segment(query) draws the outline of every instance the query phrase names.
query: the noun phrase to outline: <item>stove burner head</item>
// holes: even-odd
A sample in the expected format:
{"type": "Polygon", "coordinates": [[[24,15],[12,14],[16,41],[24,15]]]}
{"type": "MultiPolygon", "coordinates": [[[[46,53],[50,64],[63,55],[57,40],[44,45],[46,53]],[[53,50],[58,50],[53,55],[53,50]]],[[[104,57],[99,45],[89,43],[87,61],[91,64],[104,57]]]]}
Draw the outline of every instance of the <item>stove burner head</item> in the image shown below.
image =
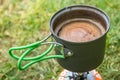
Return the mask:
{"type": "Polygon", "coordinates": [[[102,79],[99,73],[95,70],[90,71],[82,73],[78,73],[69,71],[67,70],[63,70],[60,74],[59,78],[57,79],[60,80],[102,80],[102,79]]]}

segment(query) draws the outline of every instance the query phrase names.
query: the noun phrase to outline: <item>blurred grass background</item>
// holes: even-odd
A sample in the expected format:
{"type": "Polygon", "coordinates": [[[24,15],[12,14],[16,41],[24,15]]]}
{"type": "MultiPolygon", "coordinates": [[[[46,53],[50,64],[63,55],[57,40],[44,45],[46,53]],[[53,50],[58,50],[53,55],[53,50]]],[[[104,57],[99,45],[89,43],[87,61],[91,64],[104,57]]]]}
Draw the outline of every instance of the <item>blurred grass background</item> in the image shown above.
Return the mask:
{"type": "MultiPolygon", "coordinates": [[[[55,59],[50,60],[37,63],[33,65],[28,69],[24,71],[19,71],[17,67],[16,68],[17,61],[11,58],[8,54],[8,49],[13,46],[19,46],[24,45],[38,41],[42,39],[50,33],[49,28],[49,22],[52,15],[57,11],[62,8],[70,5],[79,4],[83,4],[95,6],[101,9],[106,12],[110,19],[111,23],[111,27],[108,34],[107,39],[106,52],[105,57],[103,63],[96,69],[99,71],[103,78],[103,80],[120,80],[120,4],[120,0],[63,0],[15,0],[0,0],[0,80],[57,80],[57,76],[58,76],[62,69],[55,59]]],[[[46,46],[34,51],[36,55],[40,54],[43,51],[48,47],[46,46]]],[[[55,52],[51,53],[52,54],[55,52]]]]}

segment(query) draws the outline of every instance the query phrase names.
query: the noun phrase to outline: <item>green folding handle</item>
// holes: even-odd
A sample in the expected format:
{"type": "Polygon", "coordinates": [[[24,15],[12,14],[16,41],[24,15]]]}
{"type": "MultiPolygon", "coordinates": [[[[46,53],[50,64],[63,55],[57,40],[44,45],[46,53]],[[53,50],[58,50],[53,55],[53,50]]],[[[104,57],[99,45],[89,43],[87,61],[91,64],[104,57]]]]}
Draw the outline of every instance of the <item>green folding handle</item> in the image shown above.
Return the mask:
{"type": "Polygon", "coordinates": [[[58,55],[54,55],[44,56],[47,55],[51,50],[52,52],[52,48],[53,49],[55,44],[56,44],[62,47],[62,45],[58,43],[54,42],[44,42],[52,35],[50,35],[44,39],[40,41],[36,42],[35,43],[24,46],[17,47],[13,47],[8,50],[9,55],[13,58],[17,60],[18,60],[18,61],[17,65],[19,70],[24,70],[31,66],[33,64],[37,62],[40,62],[41,61],[50,59],[55,58],[65,58],[64,55],[65,54],[58,55]],[[46,44],[52,44],[50,46],[46,51],[39,55],[34,57],[26,57],[29,53],[40,46],[44,45],[48,45],[46,44]],[[24,50],[22,49],[27,49],[20,57],[15,55],[15,54],[12,53],[12,51],[17,50],[24,50]],[[22,61],[32,61],[28,63],[22,67],[21,64],[22,66],[22,61]]]}

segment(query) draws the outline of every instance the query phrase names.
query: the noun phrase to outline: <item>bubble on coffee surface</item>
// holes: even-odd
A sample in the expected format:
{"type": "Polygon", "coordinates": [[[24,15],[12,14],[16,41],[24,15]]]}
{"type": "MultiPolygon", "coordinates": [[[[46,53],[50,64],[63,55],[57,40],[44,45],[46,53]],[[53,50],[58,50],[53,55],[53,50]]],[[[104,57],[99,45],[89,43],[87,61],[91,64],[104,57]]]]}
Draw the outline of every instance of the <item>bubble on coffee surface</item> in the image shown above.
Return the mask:
{"type": "Polygon", "coordinates": [[[99,36],[105,33],[105,30],[102,25],[99,24],[101,23],[98,23],[92,20],[88,19],[80,19],[78,20],[68,21],[64,22],[64,24],[59,25],[60,27],[59,26],[60,29],[58,35],[60,38],[71,42],[85,42],[93,40],[99,37],[101,37],[99,36]]]}

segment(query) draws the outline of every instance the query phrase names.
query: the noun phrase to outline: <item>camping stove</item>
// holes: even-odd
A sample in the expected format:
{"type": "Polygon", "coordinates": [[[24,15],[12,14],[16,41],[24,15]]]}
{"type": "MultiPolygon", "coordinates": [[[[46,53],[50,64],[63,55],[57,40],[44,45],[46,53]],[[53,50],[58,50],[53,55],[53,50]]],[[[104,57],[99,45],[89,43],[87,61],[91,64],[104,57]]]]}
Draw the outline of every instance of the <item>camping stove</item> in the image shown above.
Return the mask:
{"type": "Polygon", "coordinates": [[[95,70],[90,71],[82,73],[72,72],[65,69],[60,73],[60,74],[58,78],[58,80],[102,80],[102,78],[100,74],[95,70]]]}

